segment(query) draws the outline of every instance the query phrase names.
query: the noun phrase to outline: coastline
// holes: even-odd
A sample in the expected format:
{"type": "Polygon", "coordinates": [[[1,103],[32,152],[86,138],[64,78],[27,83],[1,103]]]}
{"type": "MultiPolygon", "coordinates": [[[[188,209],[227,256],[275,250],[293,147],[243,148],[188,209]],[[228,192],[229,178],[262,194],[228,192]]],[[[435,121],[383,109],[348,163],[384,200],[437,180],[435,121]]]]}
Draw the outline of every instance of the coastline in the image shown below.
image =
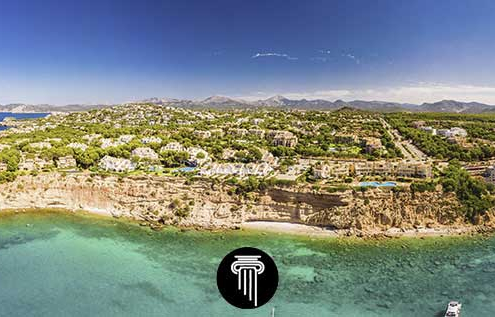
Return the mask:
{"type": "Polygon", "coordinates": [[[108,219],[112,218],[133,223],[142,227],[147,227],[153,230],[160,230],[168,228],[173,228],[181,231],[186,230],[205,231],[216,233],[232,232],[236,231],[255,232],[263,234],[279,234],[312,238],[332,239],[337,238],[360,238],[365,239],[388,238],[416,238],[421,239],[431,237],[473,236],[477,235],[488,234],[493,233],[493,228],[472,226],[458,227],[408,229],[393,228],[386,230],[363,231],[354,229],[332,229],[298,223],[260,220],[244,222],[234,228],[207,228],[199,226],[167,225],[163,225],[126,216],[117,216],[108,211],[102,209],[96,208],[73,210],[62,208],[21,208],[17,209],[0,209],[0,221],[2,216],[14,215],[20,213],[31,213],[36,214],[46,212],[70,214],[75,214],[108,219]]]}
{"type": "Polygon", "coordinates": [[[469,235],[477,234],[481,233],[478,227],[473,226],[457,227],[431,228],[404,229],[398,228],[392,228],[385,231],[381,230],[365,231],[353,229],[330,229],[321,227],[295,223],[267,221],[251,221],[241,224],[241,229],[275,233],[309,236],[310,237],[332,237],[336,238],[341,237],[350,237],[352,236],[364,238],[373,238],[379,237],[390,238],[409,237],[413,238],[436,237],[448,236],[469,235]]]}

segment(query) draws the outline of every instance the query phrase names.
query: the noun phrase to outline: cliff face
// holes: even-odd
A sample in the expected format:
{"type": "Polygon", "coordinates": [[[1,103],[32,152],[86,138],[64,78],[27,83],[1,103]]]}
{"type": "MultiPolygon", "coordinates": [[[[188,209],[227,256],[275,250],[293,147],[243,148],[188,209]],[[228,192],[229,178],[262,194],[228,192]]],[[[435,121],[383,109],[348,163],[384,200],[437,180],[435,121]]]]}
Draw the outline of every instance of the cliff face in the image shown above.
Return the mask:
{"type": "Polygon", "coordinates": [[[363,193],[350,191],[332,194],[326,193],[316,193],[307,188],[272,188],[263,193],[251,195],[250,199],[242,199],[235,195],[228,195],[229,187],[205,181],[194,181],[189,185],[185,179],[147,176],[126,178],[91,176],[87,174],[69,174],[65,176],[54,173],[35,176],[21,176],[14,182],[0,185],[0,209],[49,208],[61,208],[73,210],[85,210],[110,214],[117,217],[124,216],[146,221],[187,226],[198,226],[212,228],[233,227],[245,221],[258,220],[285,221],[333,227],[339,229],[355,228],[365,230],[378,230],[393,227],[410,228],[414,226],[435,226],[461,223],[462,219],[456,214],[459,204],[454,195],[438,193],[413,193],[407,192],[395,193],[391,191],[379,189],[369,190],[363,193]]]}

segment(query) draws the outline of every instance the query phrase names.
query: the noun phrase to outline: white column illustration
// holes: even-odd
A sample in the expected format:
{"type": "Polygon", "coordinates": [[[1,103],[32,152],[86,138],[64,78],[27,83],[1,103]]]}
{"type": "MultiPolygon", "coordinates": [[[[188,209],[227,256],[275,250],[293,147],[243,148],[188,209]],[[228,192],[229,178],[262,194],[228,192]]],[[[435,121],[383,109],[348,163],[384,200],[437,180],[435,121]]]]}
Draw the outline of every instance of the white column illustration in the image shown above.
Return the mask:
{"type": "Polygon", "coordinates": [[[254,306],[257,307],[257,275],[263,273],[265,269],[265,265],[258,259],[262,256],[252,255],[240,255],[235,257],[237,260],[232,263],[231,267],[231,271],[238,276],[238,290],[243,292],[243,296],[248,296],[250,302],[254,300],[254,306]]]}

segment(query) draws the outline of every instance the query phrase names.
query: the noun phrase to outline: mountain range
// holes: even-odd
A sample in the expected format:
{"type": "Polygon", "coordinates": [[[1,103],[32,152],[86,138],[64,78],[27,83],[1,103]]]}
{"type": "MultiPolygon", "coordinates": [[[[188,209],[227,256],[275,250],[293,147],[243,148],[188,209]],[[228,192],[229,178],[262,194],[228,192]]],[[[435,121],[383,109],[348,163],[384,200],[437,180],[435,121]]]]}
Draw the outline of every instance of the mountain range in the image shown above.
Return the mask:
{"type": "Polygon", "coordinates": [[[346,107],[364,110],[381,111],[385,112],[400,111],[427,112],[468,113],[480,113],[495,112],[495,105],[491,105],[475,102],[463,102],[452,100],[443,100],[433,103],[416,104],[381,101],[366,101],[362,100],[346,101],[340,100],[332,101],[321,99],[307,100],[309,99],[289,99],[281,95],[277,95],[270,98],[256,101],[249,101],[222,96],[214,96],[201,100],[163,99],[153,98],[141,101],[141,102],[182,107],[199,108],[216,108],[220,109],[233,108],[263,108],[261,107],[288,109],[304,109],[327,110],[334,110],[346,107]]]}
{"type": "MultiPolygon", "coordinates": [[[[432,103],[415,104],[390,102],[384,101],[365,101],[361,100],[347,101],[340,100],[332,101],[321,99],[307,100],[309,99],[289,99],[283,96],[278,95],[267,99],[253,101],[249,101],[222,96],[212,96],[202,100],[177,99],[169,98],[153,98],[142,100],[135,102],[128,102],[127,105],[131,105],[137,103],[149,103],[158,105],[197,109],[243,109],[268,108],[291,109],[335,110],[345,107],[363,110],[367,110],[387,112],[405,111],[418,112],[435,112],[458,113],[472,114],[473,113],[495,113],[495,106],[476,102],[463,102],[452,100],[444,100],[432,103]]],[[[16,104],[10,104],[6,105],[0,105],[0,112],[64,112],[83,111],[108,107],[115,105],[93,104],[95,105],[78,104],[59,106],[44,104],[38,105],[16,104]]]]}

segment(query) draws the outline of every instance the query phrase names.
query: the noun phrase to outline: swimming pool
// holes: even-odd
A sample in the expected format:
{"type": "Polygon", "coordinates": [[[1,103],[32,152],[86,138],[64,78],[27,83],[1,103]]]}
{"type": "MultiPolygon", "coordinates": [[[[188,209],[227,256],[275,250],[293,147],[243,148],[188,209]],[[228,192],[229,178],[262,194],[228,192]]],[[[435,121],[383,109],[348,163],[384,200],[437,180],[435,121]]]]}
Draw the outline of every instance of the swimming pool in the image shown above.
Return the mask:
{"type": "Polygon", "coordinates": [[[194,167],[181,167],[183,168],[174,169],[173,172],[185,172],[185,173],[194,171],[197,169],[194,167]]]}
{"type": "Polygon", "coordinates": [[[398,185],[394,182],[389,181],[385,182],[369,181],[365,181],[367,182],[361,182],[360,181],[359,186],[366,187],[394,187],[398,185]]]}

